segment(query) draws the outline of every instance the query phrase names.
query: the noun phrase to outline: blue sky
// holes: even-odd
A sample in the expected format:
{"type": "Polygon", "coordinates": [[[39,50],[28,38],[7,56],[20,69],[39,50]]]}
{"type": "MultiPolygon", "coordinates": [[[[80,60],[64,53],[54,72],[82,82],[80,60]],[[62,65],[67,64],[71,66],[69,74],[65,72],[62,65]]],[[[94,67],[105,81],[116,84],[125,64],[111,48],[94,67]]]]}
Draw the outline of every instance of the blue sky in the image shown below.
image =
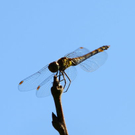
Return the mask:
{"type": "Polygon", "coordinates": [[[107,51],[109,57],[104,65],[94,72],[88,73],[77,67],[78,74],[67,93],[62,95],[62,100],[65,118],[69,134],[88,135],[135,135],[135,75],[135,62],[134,57],[135,43],[134,39],[135,27],[135,7],[134,9],[135,2],[132,0],[127,1],[119,0],[86,0],[82,1],[74,0],[62,1],[60,0],[56,1],[38,0],[40,1],[31,0],[27,1],[13,0],[12,1],[6,0],[0,2],[0,60],[1,66],[0,70],[1,86],[1,93],[0,104],[1,108],[0,115],[0,134],[5,135],[33,135],[58,134],[51,124],[51,113],[56,111],[53,100],[51,96],[44,98],[36,98],[35,91],[23,92],[18,91],[18,83],[23,79],[36,72],[47,64],[82,46],[88,48],[89,50],[93,50],[103,45],[112,45],[107,51]]]}

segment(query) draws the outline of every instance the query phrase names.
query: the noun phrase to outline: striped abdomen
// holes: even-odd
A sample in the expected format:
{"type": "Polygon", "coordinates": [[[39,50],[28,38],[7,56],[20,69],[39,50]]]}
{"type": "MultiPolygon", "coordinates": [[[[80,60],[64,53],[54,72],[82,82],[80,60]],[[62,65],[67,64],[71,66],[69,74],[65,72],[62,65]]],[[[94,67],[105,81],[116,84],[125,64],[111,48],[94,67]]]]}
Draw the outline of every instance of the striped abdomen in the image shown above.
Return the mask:
{"type": "Polygon", "coordinates": [[[82,56],[75,58],[72,59],[72,62],[73,66],[74,66],[82,62],[92,56],[97,54],[98,53],[103,52],[103,51],[108,49],[110,46],[106,46],[108,45],[104,46],[103,46],[97,49],[82,56]]]}

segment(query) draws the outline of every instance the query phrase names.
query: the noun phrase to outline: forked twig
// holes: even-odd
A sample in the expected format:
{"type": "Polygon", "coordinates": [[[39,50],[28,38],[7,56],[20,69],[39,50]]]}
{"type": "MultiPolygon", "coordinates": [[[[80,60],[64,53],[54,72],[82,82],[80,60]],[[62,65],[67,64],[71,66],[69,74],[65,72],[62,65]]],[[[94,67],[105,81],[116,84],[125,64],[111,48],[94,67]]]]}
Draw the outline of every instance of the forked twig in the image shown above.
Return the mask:
{"type": "Polygon", "coordinates": [[[61,100],[61,96],[63,92],[63,88],[60,84],[58,80],[56,74],[54,77],[53,87],[51,88],[51,92],[53,96],[55,104],[57,115],[57,117],[53,112],[52,115],[52,124],[54,128],[58,131],[60,135],[68,135],[68,132],[66,126],[63,112],[61,100]]]}

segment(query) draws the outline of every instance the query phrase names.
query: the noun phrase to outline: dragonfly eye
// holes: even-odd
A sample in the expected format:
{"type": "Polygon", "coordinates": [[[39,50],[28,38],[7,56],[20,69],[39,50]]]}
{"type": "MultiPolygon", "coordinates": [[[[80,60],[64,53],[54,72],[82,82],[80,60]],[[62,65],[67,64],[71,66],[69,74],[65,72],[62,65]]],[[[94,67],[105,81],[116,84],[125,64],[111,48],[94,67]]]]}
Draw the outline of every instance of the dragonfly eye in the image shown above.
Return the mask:
{"type": "Polygon", "coordinates": [[[53,62],[49,64],[48,69],[52,72],[57,72],[59,69],[59,64],[57,62],[53,62]]]}

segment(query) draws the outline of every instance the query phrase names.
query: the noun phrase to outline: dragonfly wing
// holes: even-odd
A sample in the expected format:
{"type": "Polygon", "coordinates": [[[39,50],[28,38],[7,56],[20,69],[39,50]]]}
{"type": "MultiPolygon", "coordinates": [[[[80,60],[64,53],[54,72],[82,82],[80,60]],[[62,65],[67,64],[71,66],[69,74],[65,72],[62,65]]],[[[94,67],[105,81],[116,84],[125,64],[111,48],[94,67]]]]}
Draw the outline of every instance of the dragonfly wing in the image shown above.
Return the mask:
{"type": "Polygon", "coordinates": [[[76,78],[77,74],[77,71],[75,67],[73,66],[70,67],[65,70],[65,71],[68,76],[71,80],[72,81],[76,78]]]}
{"type": "Polygon", "coordinates": [[[36,95],[36,96],[40,98],[45,97],[51,94],[51,88],[53,84],[53,78],[55,74],[54,72],[53,74],[52,74],[48,77],[40,84],[39,85],[37,88],[36,95]]]}
{"type": "MultiPolygon", "coordinates": [[[[96,70],[101,66],[103,65],[106,60],[108,56],[106,52],[104,50],[103,52],[99,52],[99,53],[87,59],[81,63],[79,64],[82,69],[88,72],[92,72],[96,70]]],[[[66,55],[65,57],[72,58],[80,57],[90,52],[87,48],[81,47],[72,52],[66,55]]]]}
{"type": "MultiPolygon", "coordinates": [[[[75,67],[72,66],[68,68],[65,70],[65,73],[68,75],[66,76],[65,74],[66,83],[66,85],[64,91],[65,93],[67,91],[69,84],[70,86],[70,82],[71,80],[71,82],[75,79],[77,75],[77,71],[75,67]],[[67,77],[68,76],[70,79],[70,81],[69,80],[67,77]]],[[[64,83],[63,81],[61,84],[64,83]]],[[[64,84],[63,85],[64,87],[64,84]]]]}
{"type": "MultiPolygon", "coordinates": [[[[51,94],[51,87],[53,84],[53,78],[55,74],[55,73],[51,75],[42,82],[38,87],[40,89],[37,89],[36,93],[37,97],[41,97],[39,98],[45,97],[51,94]]],[[[72,82],[74,80],[77,74],[76,68],[74,67],[70,67],[65,70],[65,71],[68,76],[72,82]]],[[[66,86],[64,90],[65,91],[66,91],[69,84],[69,81],[66,75],[65,76],[66,82],[66,86]]],[[[64,79],[62,75],[61,77],[61,80],[63,80],[63,81],[60,82],[60,83],[63,87],[65,83],[64,80],[63,79],[64,79]]]]}
{"type": "Polygon", "coordinates": [[[82,56],[90,52],[87,48],[81,47],[79,47],[79,48],[72,52],[64,56],[70,58],[74,58],[82,56]]]}
{"type": "Polygon", "coordinates": [[[82,69],[88,72],[92,72],[96,70],[101,66],[104,64],[107,59],[108,56],[106,52],[104,51],[102,52],[101,52],[87,59],[81,63],[79,64],[82,69]]]}
{"type": "Polygon", "coordinates": [[[36,89],[39,84],[44,81],[46,77],[50,76],[52,74],[48,69],[48,65],[46,65],[46,66],[42,68],[42,69],[30,76],[23,80],[19,83],[18,88],[20,91],[27,91],[31,90],[36,89]]]}

